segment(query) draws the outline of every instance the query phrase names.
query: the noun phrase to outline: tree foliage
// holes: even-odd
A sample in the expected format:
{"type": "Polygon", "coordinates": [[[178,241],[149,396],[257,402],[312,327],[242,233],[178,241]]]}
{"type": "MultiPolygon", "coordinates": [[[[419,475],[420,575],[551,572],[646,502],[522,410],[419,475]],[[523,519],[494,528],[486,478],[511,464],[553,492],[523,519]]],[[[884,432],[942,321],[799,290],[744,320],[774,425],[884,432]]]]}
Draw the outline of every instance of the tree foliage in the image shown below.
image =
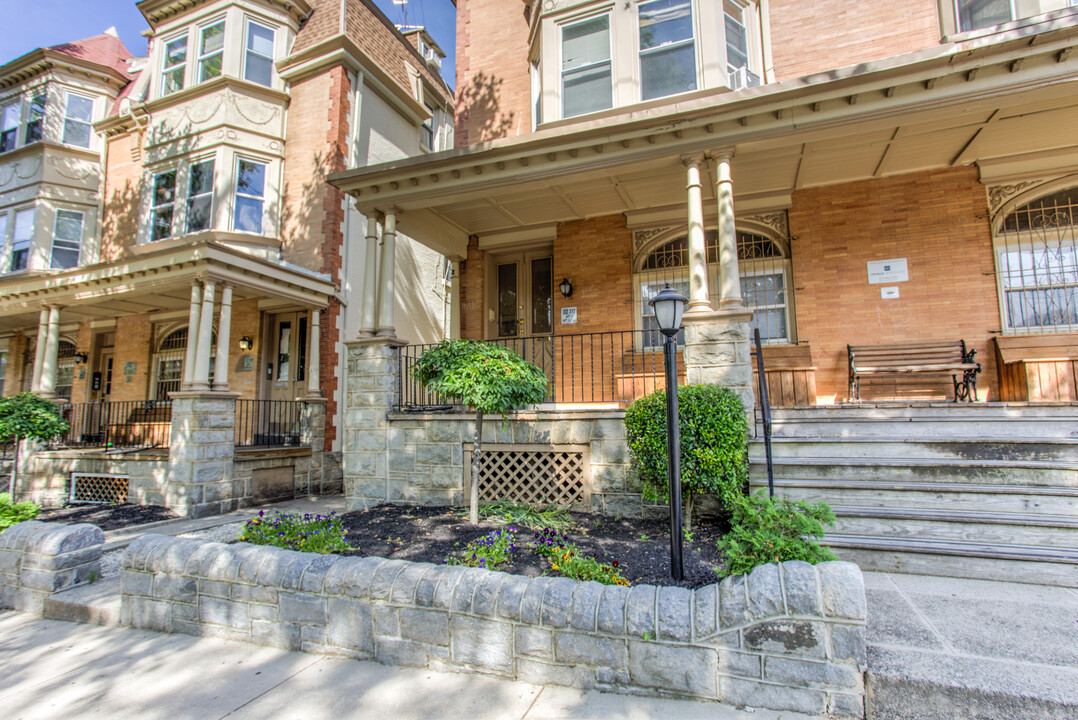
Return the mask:
{"type": "MultiPolygon", "coordinates": [[[[678,413],[680,429],[681,476],[683,494],[689,499],[694,494],[710,493],[715,495],[728,507],[741,495],[748,480],[748,431],[746,415],[739,397],[728,388],[716,385],[683,385],[678,388],[678,413]]],[[[625,424],[631,459],[643,483],[645,499],[668,500],[668,468],[666,390],[660,390],[637,400],[626,410],[625,424]]]]}
{"type": "Polygon", "coordinates": [[[447,397],[456,399],[484,414],[503,413],[542,402],[546,394],[547,379],[543,371],[504,346],[469,340],[447,340],[429,349],[418,358],[412,370],[414,377],[428,389],[447,397]]]}
{"type": "Polygon", "coordinates": [[[811,504],[783,499],[771,499],[761,491],[754,495],[738,498],[734,503],[731,531],[718,541],[718,547],[726,556],[726,565],[719,572],[720,576],[743,574],[762,564],[795,560],[806,561],[813,564],[837,559],[829,549],[818,544],[825,534],[825,528],[834,524],[835,517],[829,506],[823,503],[811,504]]]}
{"type": "Polygon", "coordinates": [[[0,398],[0,442],[8,442],[18,439],[31,439],[43,442],[53,439],[67,431],[69,425],[61,418],[58,406],[52,401],[27,392],[0,398]]]}

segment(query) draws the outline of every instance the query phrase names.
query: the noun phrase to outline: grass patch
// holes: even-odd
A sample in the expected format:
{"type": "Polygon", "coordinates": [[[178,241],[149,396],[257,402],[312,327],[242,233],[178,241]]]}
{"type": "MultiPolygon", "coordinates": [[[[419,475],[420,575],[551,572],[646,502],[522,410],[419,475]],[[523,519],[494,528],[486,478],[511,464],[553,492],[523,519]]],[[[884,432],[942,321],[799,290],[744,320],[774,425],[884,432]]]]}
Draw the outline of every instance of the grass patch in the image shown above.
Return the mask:
{"type": "Polygon", "coordinates": [[[524,526],[532,529],[555,528],[566,528],[572,526],[572,521],[568,512],[555,506],[540,508],[502,501],[480,505],[480,516],[493,522],[524,526]]]}

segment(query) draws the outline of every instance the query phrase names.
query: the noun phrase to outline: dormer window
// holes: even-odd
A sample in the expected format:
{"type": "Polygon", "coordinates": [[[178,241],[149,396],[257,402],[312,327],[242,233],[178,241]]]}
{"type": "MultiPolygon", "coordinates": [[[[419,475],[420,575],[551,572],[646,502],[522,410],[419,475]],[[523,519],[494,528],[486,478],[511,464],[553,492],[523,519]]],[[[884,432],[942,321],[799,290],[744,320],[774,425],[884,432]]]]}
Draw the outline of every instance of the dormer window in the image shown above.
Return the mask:
{"type": "Polygon", "coordinates": [[[177,91],[183,89],[187,55],[187,34],[166,42],[164,49],[161,95],[165,96],[177,91]]]}
{"type": "Polygon", "coordinates": [[[21,103],[17,100],[6,105],[0,106],[0,152],[7,152],[15,149],[17,145],[17,136],[21,113],[21,103]]]}
{"type": "Polygon", "coordinates": [[[34,96],[29,104],[27,116],[24,144],[28,144],[41,141],[43,133],[43,122],[45,114],[46,104],[46,94],[43,92],[34,96]]]}
{"type": "Polygon", "coordinates": [[[244,79],[266,86],[272,86],[274,53],[275,31],[271,28],[264,26],[252,21],[248,21],[245,47],[244,70],[244,79]]]}
{"type": "Polygon", "coordinates": [[[199,55],[198,59],[199,75],[199,83],[221,75],[225,33],[225,24],[223,20],[214,24],[201,28],[199,32],[199,55]]]}
{"type": "Polygon", "coordinates": [[[692,6],[690,0],[650,0],[639,5],[639,27],[641,86],[641,100],[647,100],[697,89],[697,77],[693,28],[692,6]]]}
{"type": "Polygon", "coordinates": [[[89,149],[92,135],[93,100],[88,98],[70,93],[66,93],[63,138],[63,143],[89,149]]]}

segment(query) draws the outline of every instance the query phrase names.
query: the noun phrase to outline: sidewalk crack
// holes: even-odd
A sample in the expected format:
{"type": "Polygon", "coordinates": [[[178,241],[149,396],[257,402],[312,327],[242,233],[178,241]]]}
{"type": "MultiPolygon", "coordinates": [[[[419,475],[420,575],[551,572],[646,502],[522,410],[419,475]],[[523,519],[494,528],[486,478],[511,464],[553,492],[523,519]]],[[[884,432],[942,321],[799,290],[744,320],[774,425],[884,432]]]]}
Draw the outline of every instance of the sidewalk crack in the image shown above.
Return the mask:
{"type": "Polygon", "coordinates": [[[956,655],[960,654],[955,647],[951,645],[935,626],[913,602],[888,573],[887,577],[897,592],[931,632],[936,638],[951,654],[956,655]]]}

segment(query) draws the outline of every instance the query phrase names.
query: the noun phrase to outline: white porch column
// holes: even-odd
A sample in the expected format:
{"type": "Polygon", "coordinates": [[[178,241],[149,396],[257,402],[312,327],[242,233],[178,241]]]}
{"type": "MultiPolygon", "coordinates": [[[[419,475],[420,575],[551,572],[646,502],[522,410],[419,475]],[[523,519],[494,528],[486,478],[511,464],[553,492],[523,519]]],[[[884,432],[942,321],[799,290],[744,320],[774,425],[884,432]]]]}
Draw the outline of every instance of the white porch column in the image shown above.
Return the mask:
{"type": "Polygon", "coordinates": [[[373,336],[376,330],[377,290],[377,265],[378,261],[377,232],[377,218],[372,211],[367,218],[366,240],[362,296],[361,303],[361,315],[360,336],[373,336]]]}
{"type": "Polygon", "coordinates": [[[47,333],[49,313],[49,308],[43,308],[40,312],[37,338],[35,348],[35,355],[32,378],[31,392],[40,392],[40,384],[45,353],[45,347],[47,340],[47,333]]]}
{"type": "Polygon", "coordinates": [[[713,151],[712,158],[715,167],[716,193],[718,208],[718,222],[720,274],[720,308],[739,308],[744,306],[740,291],[735,220],[733,201],[733,186],[731,172],[731,161],[734,154],[733,147],[713,151]]]}
{"type": "Polygon", "coordinates": [[[687,170],[688,248],[690,268],[690,296],[687,311],[707,311],[711,309],[709,293],[701,177],[701,165],[704,159],[702,155],[695,155],[682,158],[687,170]]]}
{"type": "Polygon", "coordinates": [[[196,357],[197,340],[200,316],[202,289],[200,281],[192,281],[189,318],[183,375],[181,389],[186,391],[190,389],[194,376],[196,357]]]}
{"type": "Polygon", "coordinates": [[[307,377],[308,381],[307,393],[308,397],[320,397],[320,311],[312,308],[309,312],[309,344],[307,377]]]}
{"type": "Polygon", "coordinates": [[[210,391],[209,380],[209,368],[212,340],[212,325],[215,288],[214,281],[207,279],[204,283],[203,294],[195,359],[195,367],[191,389],[195,391],[210,391]]]}
{"type": "Polygon", "coordinates": [[[40,395],[51,396],[55,394],[55,388],[57,372],[57,361],[59,337],[59,307],[52,306],[48,307],[48,318],[47,333],[39,387],[40,395]]]}
{"type": "Polygon", "coordinates": [[[228,392],[230,337],[232,288],[229,284],[224,284],[222,290],[217,339],[215,372],[212,390],[220,392],[228,392]]]}
{"type": "Polygon", "coordinates": [[[385,213],[383,228],[382,248],[380,262],[378,290],[378,309],[377,336],[395,337],[394,309],[395,301],[394,283],[395,275],[395,256],[396,220],[399,213],[396,208],[389,208],[385,213]]]}
{"type": "Polygon", "coordinates": [[[460,339],[461,334],[460,297],[460,280],[459,276],[460,268],[460,260],[450,260],[451,266],[450,309],[450,324],[449,335],[450,339],[460,339]]]}

